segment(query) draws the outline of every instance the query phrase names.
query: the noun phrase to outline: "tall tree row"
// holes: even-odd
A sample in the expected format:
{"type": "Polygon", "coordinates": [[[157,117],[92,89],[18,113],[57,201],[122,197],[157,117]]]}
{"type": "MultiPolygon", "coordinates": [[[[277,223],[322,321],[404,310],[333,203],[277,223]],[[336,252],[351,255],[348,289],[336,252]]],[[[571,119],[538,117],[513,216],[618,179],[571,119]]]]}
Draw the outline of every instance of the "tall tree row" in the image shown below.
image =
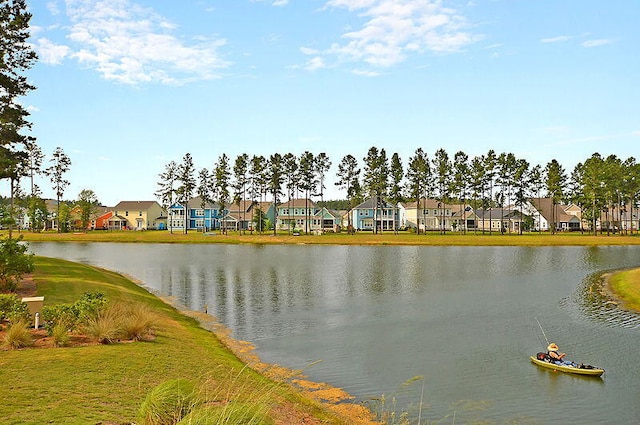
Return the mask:
{"type": "MultiPolygon", "coordinates": [[[[572,202],[582,208],[584,219],[591,223],[590,228],[595,231],[597,222],[607,232],[630,228],[631,218],[637,215],[640,192],[640,167],[633,158],[622,160],[613,155],[603,158],[597,153],[575,167],[569,177],[563,165],[554,159],[543,165],[532,165],[525,159],[508,152],[498,153],[490,149],[486,154],[471,157],[459,150],[452,159],[445,149],[437,149],[431,158],[421,147],[417,149],[404,165],[397,152],[388,158],[386,151],[372,146],[360,162],[351,154],[345,155],[337,165],[335,185],[341,189],[350,210],[365,199],[371,199],[375,223],[381,223],[379,214],[382,206],[396,205],[402,201],[415,202],[419,211],[426,212],[426,199],[436,199],[440,224],[445,223],[446,206],[454,201],[461,205],[459,214],[465,232],[468,214],[480,210],[480,220],[503,221],[507,206],[515,206],[520,212],[521,224],[527,213],[532,223],[541,223],[541,198],[547,198],[552,202],[549,229],[555,233],[562,204],[572,202]],[[532,200],[539,210],[527,210],[528,200],[532,200]]],[[[325,152],[317,155],[307,151],[299,155],[276,153],[268,156],[240,154],[233,161],[224,154],[220,156],[212,171],[200,170],[198,186],[193,181],[193,160],[188,154],[179,165],[171,162],[160,176],[159,188],[156,194],[164,207],[173,202],[187,202],[185,195],[197,190],[204,202],[218,202],[222,214],[231,201],[237,205],[247,200],[256,203],[268,200],[276,206],[285,201],[289,207],[295,198],[304,200],[304,232],[309,233],[312,212],[310,206],[311,198],[324,202],[327,174],[332,164],[325,152]]],[[[417,234],[425,227],[426,216],[418,213],[417,234]]],[[[262,208],[257,208],[259,216],[253,220],[260,224],[264,220],[262,208]]],[[[291,232],[297,223],[287,221],[286,228],[291,232]]],[[[482,231],[488,228],[491,235],[496,228],[482,224],[482,231]]],[[[351,215],[347,227],[352,230],[351,215]]],[[[441,234],[448,230],[441,226],[441,234]]],[[[500,226],[500,233],[507,229],[500,226]]],[[[257,229],[262,232],[262,224],[257,229]]]]}

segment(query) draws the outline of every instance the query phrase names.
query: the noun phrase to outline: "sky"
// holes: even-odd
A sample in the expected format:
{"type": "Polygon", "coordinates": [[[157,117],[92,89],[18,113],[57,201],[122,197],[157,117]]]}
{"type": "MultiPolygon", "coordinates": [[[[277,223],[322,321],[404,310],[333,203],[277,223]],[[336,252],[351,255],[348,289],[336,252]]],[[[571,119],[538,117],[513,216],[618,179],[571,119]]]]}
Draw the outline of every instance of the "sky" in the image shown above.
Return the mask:
{"type": "MultiPolygon", "coordinates": [[[[441,147],[452,157],[460,149],[472,157],[492,150],[512,153],[537,165],[557,159],[568,172],[595,152],[627,158],[640,156],[640,1],[629,0],[367,0],[27,0],[32,17],[31,41],[40,59],[26,75],[37,88],[22,100],[31,113],[32,133],[46,156],[45,168],[57,146],[62,148],[72,161],[64,199],[75,200],[83,189],[93,190],[102,204],[112,207],[120,201],[153,200],[160,174],[169,161],[181,162],[186,153],[192,154],[197,169],[212,169],[219,156],[287,154],[326,153],[333,164],[327,175],[326,200],[346,197],[334,184],[338,164],[347,153],[362,161],[371,146],[399,155],[405,165],[418,147],[432,156],[441,147]]],[[[38,181],[44,197],[56,198],[49,181],[45,177],[38,181]]]]}

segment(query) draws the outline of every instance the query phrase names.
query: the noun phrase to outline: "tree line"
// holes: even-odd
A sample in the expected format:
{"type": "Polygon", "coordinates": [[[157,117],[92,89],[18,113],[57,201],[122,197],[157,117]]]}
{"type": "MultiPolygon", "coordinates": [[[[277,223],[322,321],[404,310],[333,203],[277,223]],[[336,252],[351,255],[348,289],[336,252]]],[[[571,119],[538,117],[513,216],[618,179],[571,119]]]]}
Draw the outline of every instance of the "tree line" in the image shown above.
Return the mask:
{"type": "MultiPolygon", "coordinates": [[[[348,153],[338,162],[335,185],[342,189],[346,200],[341,204],[349,210],[367,198],[373,198],[377,207],[383,200],[394,204],[410,201],[421,203],[428,199],[436,199],[444,205],[454,202],[471,205],[475,209],[490,210],[494,208],[501,210],[510,205],[522,208],[526,201],[535,198],[550,198],[554,207],[558,204],[571,202],[581,207],[584,219],[590,223],[591,230],[595,233],[597,220],[607,231],[620,228],[623,221],[630,220],[638,206],[640,191],[640,166],[633,157],[622,159],[614,155],[604,157],[597,153],[577,164],[570,174],[555,158],[546,164],[532,164],[512,153],[490,150],[484,154],[472,157],[460,150],[452,156],[442,147],[431,154],[418,147],[404,164],[398,152],[389,156],[384,148],[372,146],[361,160],[348,153]]],[[[326,153],[314,154],[306,150],[302,155],[275,153],[269,156],[241,154],[232,160],[226,153],[221,154],[210,169],[204,168],[197,170],[189,153],[179,162],[172,161],[166,164],[163,172],[159,174],[157,197],[165,209],[175,204],[186,205],[193,196],[200,196],[203,205],[214,201],[222,211],[230,204],[246,200],[279,203],[297,198],[318,199],[320,204],[325,204],[324,197],[328,172],[332,164],[326,153]]],[[[551,217],[551,231],[555,233],[557,217],[551,217]]]]}

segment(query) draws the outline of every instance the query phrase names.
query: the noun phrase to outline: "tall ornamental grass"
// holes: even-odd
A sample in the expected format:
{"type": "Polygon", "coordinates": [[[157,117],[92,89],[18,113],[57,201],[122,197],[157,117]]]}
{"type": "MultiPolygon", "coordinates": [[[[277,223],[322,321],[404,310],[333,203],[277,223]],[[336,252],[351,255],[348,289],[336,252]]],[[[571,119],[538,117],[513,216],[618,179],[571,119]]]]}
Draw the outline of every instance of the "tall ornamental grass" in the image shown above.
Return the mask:
{"type": "Polygon", "coordinates": [[[26,322],[22,321],[18,321],[11,324],[7,329],[2,342],[3,347],[10,350],[24,348],[32,346],[34,344],[34,340],[30,330],[26,322]]]}
{"type": "Polygon", "coordinates": [[[176,424],[184,418],[199,403],[194,384],[185,379],[172,379],[161,384],[151,390],[143,402],[138,412],[137,419],[139,425],[172,425],[176,424]]]}

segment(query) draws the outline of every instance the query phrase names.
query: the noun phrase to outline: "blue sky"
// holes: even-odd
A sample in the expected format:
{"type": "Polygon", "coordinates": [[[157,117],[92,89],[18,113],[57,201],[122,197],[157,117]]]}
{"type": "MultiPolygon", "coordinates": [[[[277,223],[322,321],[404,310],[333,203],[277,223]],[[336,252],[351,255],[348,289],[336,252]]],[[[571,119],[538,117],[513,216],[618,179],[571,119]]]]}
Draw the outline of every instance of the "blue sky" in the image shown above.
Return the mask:
{"type": "MultiPolygon", "coordinates": [[[[92,189],[103,204],[113,205],[122,200],[153,200],[158,176],[170,160],[179,162],[188,151],[199,168],[210,168],[223,152],[233,159],[239,154],[326,152],[332,161],[326,198],[344,197],[332,185],[339,161],[348,153],[361,160],[372,145],[400,155],[405,164],[419,146],[431,155],[442,147],[452,156],[460,149],[473,157],[491,150],[511,152],[536,164],[558,159],[568,171],[595,152],[639,157],[640,125],[640,3],[636,0],[596,1],[422,0],[31,0],[32,42],[41,59],[28,75],[37,88],[24,101],[32,112],[33,133],[47,157],[60,145],[72,160],[66,199],[75,199],[82,189],[92,189]]],[[[54,197],[48,181],[39,182],[46,197],[54,197]]]]}

